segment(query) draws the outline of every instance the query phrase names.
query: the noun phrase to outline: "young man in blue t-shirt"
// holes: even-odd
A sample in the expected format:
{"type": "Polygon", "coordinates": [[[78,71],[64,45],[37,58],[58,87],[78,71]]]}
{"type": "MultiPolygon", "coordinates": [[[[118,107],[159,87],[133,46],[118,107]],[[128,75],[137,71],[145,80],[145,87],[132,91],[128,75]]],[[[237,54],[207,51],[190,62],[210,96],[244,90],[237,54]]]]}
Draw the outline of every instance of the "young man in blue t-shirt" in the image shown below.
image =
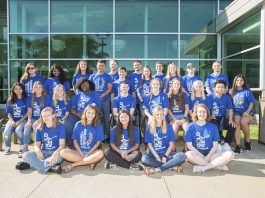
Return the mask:
{"type": "Polygon", "coordinates": [[[166,76],[167,75],[163,73],[163,63],[159,61],[157,61],[155,65],[156,67],[156,74],[152,76],[154,77],[151,78],[157,78],[161,80],[162,83],[163,81],[163,80],[166,76]]]}
{"type": "Polygon", "coordinates": [[[209,94],[214,92],[214,88],[215,82],[219,81],[217,80],[222,80],[224,81],[226,85],[225,89],[225,93],[229,92],[228,91],[228,88],[229,84],[228,77],[225,75],[221,73],[222,66],[220,61],[214,61],[212,65],[213,73],[207,76],[205,82],[206,92],[209,94]]]}
{"type": "Polygon", "coordinates": [[[187,74],[188,75],[183,76],[182,81],[183,85],[182,85],[187,93],[190,95],[191,95],[192,90],[192,86],[195,81],[197,80],[201,80],[201,77],[196,75],[195,74],[195,68],[193,64],[194,63],[188,63],[186,68],[187,74]]]}
{"type": "Polygon", "coordinates": [[[118,62],[116,60],[112,59],[109,61],[109,64],[110,72],[108,73],[111,77],[112,78],[112,82],[116,81],[119,77],[118,72],[118,62]]]}
{"type": "Polygon", "coordinates": [[[215,91],[207,96],[208,97],[212,112],[212,122],[218,127],[220,136],[220,142],[222,146],[222,150],[226,151],[227,150],[231,150],[229,144],[233,141],[234,137],[235,129],[235,124],[233,121],[233,108],[231,98],[230,96],[225,94],[225,90],[226,84],[223,80],[220,80],[215,83],[214,89],[215,91]],[[225,138],[222,133],[224,128],[228,130],[225,138]],[[227,120],[226,113],[228,110],[228,118],[227,120]]]}

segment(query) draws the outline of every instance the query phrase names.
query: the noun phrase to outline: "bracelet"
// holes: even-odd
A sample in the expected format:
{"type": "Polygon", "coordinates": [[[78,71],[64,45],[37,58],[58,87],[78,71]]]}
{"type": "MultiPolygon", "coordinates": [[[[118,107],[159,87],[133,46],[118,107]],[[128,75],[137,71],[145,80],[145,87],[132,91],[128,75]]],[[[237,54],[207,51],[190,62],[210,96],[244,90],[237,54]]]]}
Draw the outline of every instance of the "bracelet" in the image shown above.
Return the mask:
{"type": "Polygon", "coordinates": [[[164,154],[163,157],[165,157],[167,160],[168,156],[164,154]]]}

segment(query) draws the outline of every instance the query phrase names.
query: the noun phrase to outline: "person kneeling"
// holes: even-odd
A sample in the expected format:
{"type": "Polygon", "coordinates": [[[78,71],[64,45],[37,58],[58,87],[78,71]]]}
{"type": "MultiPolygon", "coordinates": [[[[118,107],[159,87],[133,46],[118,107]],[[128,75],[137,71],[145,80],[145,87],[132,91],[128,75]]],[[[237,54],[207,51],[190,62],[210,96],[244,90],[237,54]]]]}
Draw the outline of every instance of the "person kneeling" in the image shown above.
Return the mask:
{"type": "Polygon", "coordinates": [[[76,123],[74,128],[72,137],[74,146],[76,150],[69,149],[65,149],[60,152],[61,157],[66,160],[73,163],[67,165],[62,168],[65,173],[69,172],[73,167],[80,166],[88,165],[92,171],[96,167],[97,163],[101,161],[104,157],[103,151],[99,149],[101,147],[101,143],[104,139],[103,129],[101,124],[99,124],[99,117],[98,119],[99,112],[97,108],[93,105],[88,105],[82,114],[80,121],[76,123]]]}
{"type": "Polygon", "coordinates": [[[146,166],[144,170],[144,174],[148,175],[152,174],[166,170],[170,168],[174,171],[179,172],[183,172],[181,164],[185,162],[186,158],[185,154],[182,152],[176,153],[172,152],[173,147],[176,140],[173,129],[171,125],[166,123],[164,110],[161,106],[156,106],[153,111],[153,115],[150,120],[149,125],[147,127],[145,134],[145,142],[148,143],[148,149],[147,154],[143,155],[142,159],[142,163],[146,166]]]}
{"type": "Polygon", "coordinates": [[[109,170],[111,163],[115,164],[121,167],[128,169],[133,169],[135,168],[139,170],[143,170],[143,167],[139,164],[135,164],[140,161],[142,155],[140,151],[139,152],[140,137],[139,130],[135,127],[133,127],[132,120],[132,118],[129,112],[125,110],[121,110],[118,116],[117,126],[112,129],[110,139],[110,148],[106,149],[105,152],[105,156],[107,160],[105,164],[105,168],[109,170]]]}
{"type": "Polygon", "coordinates": [[[219,152],[217,151],[218,143],[220,140],[218,128],[213,123],[209,122],[211,118],[210,117],[210,112],[206,105],[200,104],[195,107],[193,114],[193,122],[188,125],[185,138],[187,145],[189,151],[186,152],[187,160],[194,164],[193,172],[201,173],[213,168],[224,171],[228,171],[226,164],[234,159],[234,152],[230,151],[219,152]]]}
{"type": "Polygon", "coordinates": [[[16,165],[16,169],[21,170],[27,169],[31,167],[37,170],[42,173],[51,172],[61,174],[61,168],[60,163],[62,162],[62,158],[60,156],[60,152],[65,146],[65,130],[63,125],[58,122],[55,116],[53,109],[49,107],[42,109],[40,117],[40,125],[36,132],[35,142],[34,147],[35,151],[31,151],[25,152],[22,156],[24,162],[20,162],[16,165]]]}

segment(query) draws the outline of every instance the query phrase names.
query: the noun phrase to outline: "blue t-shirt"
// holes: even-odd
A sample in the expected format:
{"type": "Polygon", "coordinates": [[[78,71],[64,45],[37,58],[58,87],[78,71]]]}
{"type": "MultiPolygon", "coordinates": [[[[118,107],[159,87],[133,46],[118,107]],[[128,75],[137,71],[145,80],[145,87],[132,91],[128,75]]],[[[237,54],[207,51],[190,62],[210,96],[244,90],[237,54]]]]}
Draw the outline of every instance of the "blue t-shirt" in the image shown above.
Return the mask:
{"type": "Polygon", "coordinates": [[[86,94],[82,92],[80,92],[73,97],[71,106],[76,106],[76,112],[81,113],[82,113],[89,104],[95,103],[97,108],[101,108],[101,104],[99,95],[98,94],[94,92],[90,92],[86,94]]]}
{"type": "Polygon", "coordinates": [[[163,108],[169,108],[169,100],[167,94],[166,94],[162,92],[160,92],[157,96],[153,95],[152,96],[151,98],[149,97],[144,98],[143,110],[144,109],[148,109],[150,114],[152,115],[153,114],[153,110],[155,106],[161,106],[163,108]]]}
{"type": "Polygon", "coordinates": [[[72,85],[75,86],[80,78],[84,78],[89,79],[89,78],[91,74],[87,74],[75,73],[72,80],[72,85]]]}
{"type": "Polygon", "coordinates": [[[229,95],[224,94],[219,98],[213,93],[207,95],[209,102],[210,107],[212,115],[219,117],[227,116],[226,115],[226,110],[230,110],[233,109],[231,98],[229,95]]]}
{"type": "Polygon", "coordinates": [[[34,77],[30,77],[29,75],[29,78],[21,83],[24,85],[26,94],[29,95],[31,94],[33,90],[33,86],[35,82],[40,81],[43,85],[45,84],[45,80],[44,77],[38,74],[37,73],[34,77]]]}
{"type": "MultiPolygon", "coordinates": [[[[110,75],[106,73],[99,75],[101,74],[95,73],[97,74],[94,74],[90,76],[90,80],[94,82],[95,86],[95,91],[99,96],[103,94],[108,88],[108,84],[112,84],[112,80],[110,75]]],[[[110,94],[106,95],[103,99],[103,101],[109,101],[110,99],[110,94]]]]}
{"type": "Polygon", "coordinates": [[[166,76],[166,74],[160,74],[162,75],[155,74],[155,76],[154,74],[152,78],[157,78],[161,80],[162,83],[163,81],[166,76]]]}
{"type": "Polygon", "coordinates": [[[120,81],[119,79],[115,81],[114,80],[112,88],[112,92],[114,95],[115,98],[116,96],[120,95],[120,84],[123,82],[127,82],[129,85],[129,94],[131,94],[135,91],[132,90],[134,89],[133,84],[130,80],[125,79],[124,81],[120,81]]]}
{"type": "Polygon", "coordinates": [[[36,97],[34,101],[33,102],[33,106],[32,103],[32,94],[31,94],[28,99],[27,102],[27,108],[31,108],[32,110],[32,118],[35,119],[39,119],[41,114],[41,112],[44,108],[49,107],[51,107],[51,99],[49,95],[45,95],[43,103],[43,105],[41,108],[41,99],[43,98],[39,97],[36,97]]]}
{"type": "Polygon", "coordinates": [[[114,73],[115,74],[107,73],[111,76],[112,82],[113,82],[119,79],[119,77],[118,72],[114,73]]]}
{"type": "MultiPolygon", "coordinates": [[[[249,89],[243,89],[241,90],[236,90],[235,92],[235,96],[234,94],[233,99],[234,111],[239,113],[242,114],[248,109],[250,103],[253,103],[254,105],[254,99],[255,101],[252,91],[249,89]]],[[[253,113],[253,110],[251,110],[251,113],[253,113]]]]}
{"type": "Polygon", "coordinates": [[[141,98],[150,97],[150,93],[151,89],[150,84],[150,80],[144,80],[144,82],[141,88],[140,86],[137,91],[137,92],[143,97],[141,98]]]}
{"type": "Polygon", "coordinates": [[[171,77],[168,79],[165,77],[162,83],[163,83],[163,88],[166,89],[166,93],[168,93],[172,82],[174,80],[172,79],[178,78],[180,81],[182,86],[183,82],[182,78],[177,75],[173,77],[171,77]]]}
{"type": "Polygon", "coordinates": [[[15,102],[14,103],[10,105],[9,102],[10,101],[7,101],[5,110],[6,114],[10,113],[12,116],[15,122],[16,121],[17,121],[21,119],[27,112],[27,99],[25,98],[23,99],[19,99],[15,100],[15,102]]]}
{"type": "Polygon", "coordinates": [[[183,84],[182,85],[186,91],[186,92],[190,94],[192,91],[192,87],[193,83],[197,80],[202,80],[200,76],[196,76],[196,75],[192,77],[191,77],[187,75],[186,75],[184,76],[183,76],[182,80],[183,84]]]}
{"type": "Polygon", "coordinates": [[[126,111],[130,112],[130,109],[133,108],[135,109],[136,105],[136,101],[135,97],[131,96],[133,95],[129,95],[126,97],[118,96],[113,99],[113,108],[117,108],[118,112],[120,112],[122,110],[128,110],[126,111]]]}
{"type": "MultiPolygon", "coordinates": [[[[142,74],[140,73],[136,73],[134,72],[130,74],[127,79],[131,81],[132,82],[134,87],[133,92],[137,93],[137,90],[140,86],[140,81],[141,83],[142,74]]],[[[140,102],[137,96],[136,98],[136,104],[139,104],[140,102]]]]}
{"type": "Polygon", "coordinates": [[[54,151],[58,149],[60,145],[58,140],[65,139],[65,129],[63,125],[62,124],[58,124],[55,129],[49,128],[45,125],[43,131],[42,131],[39,129],[37,129],[35,137],[35,141],[38,142],[42,142],[41,149],[41,150],[50,151],[54,151]]]}
{"type": "Polygon", "coordinates": [[[183,115],[184,115],[185,111],[185,105],[189,105],[189,96],[185,93],[183,93],[184,101],[184,103],[182,107],[179,107],[177,103],[178,100],[176,95],[174,95],[174,106],[170,106],[170,108],[174,116],[183,115]]]}
{"type": "Polygon", "coordinates": [[[228,77],[226,75],[222,74],[218,75],[211,74],[207,76],[205,82],[205,87],[209,87],[212,92],[214,92],[214,86],[215,82],[220,81],[218,80],[222,80],[226,83],[226,87],[230,86],[229,85],[228,77]]]}
{"type": "MultiPolygon", "coordinates": [[[[132,148],[132,146],[129,138],[129,134],[127,129],[123,129],[123,132],[121,136],[121,144],[120,146],[116,145],[119,149],[119,150],[123,151],[127,151],[132,148]]],[[[135,126],[133,129],[133,136],[135,144],[140,144],[140,135],[139,131],[135,126]]],[[[110,139],[110,143],[115,144],[116,131],[116,127],[115,127],[111,130],[110,139]]]]}
{"type": "Polygon", "coordinates": [[[82,152],[83,153],[88,153],[95,144],[99,141],[101,141],[100,142],[104,140],[104,135],[102,126],[100,124],[95,128],[90,124],[86,126],[83,126],[80,120],[75,125],[73,132],[72,137],[73,140],[77,140],[78,145],[79,145],[82,152]]]}
{"type": "Polygon", "coordinates": [[[213,145],[213,142],[217,142],[220,141],[219,133],[218,129],[216,125],[210,122],[208,122],[204,125],[203,126],[199,126],[196,122],[193,122],[188,125],[185,137],[185,142],[192,142],[193,147],[194,147],[199,151],[210,151],[213,145]]]}
{"type": "Polygon", "coordinates": [[[190,110],[193,112],[195,106],[199,104],[205,104],[209,109],[211,112],[211,106],[213,106],[209,103],[209,99],[207,96],[204,101],[201,97],[195,97],[193,101],[190,97],[189,111],[190,110]]]}
{"type": "MultiPolygon", "coordinates": [[[[48,95],[52,96],[53,95],[53,91],[56,86],[60,84],[61,84],[61,83],[58,78],[54,77],[50,77],[52,78],[48,78],[45,82],[45,86],[44,84],[45,91],[49,94],[48,95]]],[[[65,89],[66,92],[69,92],[70,90],[70,84],[67,80],[65,81],[64,81],[63,85],[65,89]]]]}
{"type": "Polygon", "coordinates": [[[55,113],[57,119],[60,119],[64,117],[66,113],[66,112],[70,112],[71,102],[71,100],[67,100],[66,102],[68,103],[66,105],[65,102],[62,100],[57,100],[57,104],[55,107],[54,103],[52,103],[52,107],[55,113]]]}
{"type": "MultiPolygon", "coordinates": [[[[145,142],[147,143],[151,143],[153,147],[157,154],[165,154],[169,146],[169,142],[173,142],[176,141],[176,140],[172,126],[169,124],[167,124],[167,129],[165,134],[163,134],[161,127],[156,127],[156,132],[153,136],[150,131],[150,126],[148,125],[146,129],[145,136],[145,142]]],[[[149,154],[153,154],[150,152],[149,150],[149,154]]]]}

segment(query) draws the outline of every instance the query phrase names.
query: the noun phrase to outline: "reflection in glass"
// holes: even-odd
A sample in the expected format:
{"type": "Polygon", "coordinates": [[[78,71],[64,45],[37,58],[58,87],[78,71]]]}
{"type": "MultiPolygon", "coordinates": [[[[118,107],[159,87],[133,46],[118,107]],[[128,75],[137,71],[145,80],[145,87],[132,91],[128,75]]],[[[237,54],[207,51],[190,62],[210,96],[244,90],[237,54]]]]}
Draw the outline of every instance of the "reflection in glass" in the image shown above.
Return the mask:
{"type": "Polygon", "coordinates": [[[260,44],[260,12],[258,12],[244,21],[240,23],[239,24],[223,34],[223,47],[224,45],[223,52],[223,56],[225,57],[233,54],[260,44]]]}
{"type": "Polygon", "coordinates": [[[180,32],[186,32],[184,33],[193,32],[201,32],[208,33],[215,32],[215,18],[217,14],[217,1],[215,0],[206,0],[202,1],[192,0],[187,1],[183,0],[180,0],[180,32]]]}
{"type": "Polygon", "coordinates": [[[117,58],[159,58],[177,58],[177,50],[178,48],[177,35],[122,35],[116,35],[115,45],[116,53],[115,51],[116,57],[117,58]]]}
{"type": "Polygon", "coordinates": [[[6,2],[8,1],[4,0],[0,0],[0,43],[6,43],[7,41],[7,19],[6,2]]]}
{"type": "Polygon", "coordinates": [[[0,68],[0,89],[7,89],[8,87],[8,65],[1,65],[0,68]]]}
{"type": "Polygon", "coordinates": [[[36,0],[32,1],[26,0],[10,0],[9,8],[11,9],[9,10],[10,16],[10,32],[13,33],[44,33],[48,32],[48,1],[46,0],[36,0]]]}
{"type": "Polygon", "coordinates": [[[224,10],[232,1],[233,3],[233,0],[219,0],[220,4],[219,2],[219,8],[220,10],[224,10]]]}
{"type": "Polygon", "coordinates": [[[48,58],[48,36],[46,35],[10,35],[10,57],[11,59],[24,58],[48,58]]]}
{"type": "Polygon", "coordinates": [[[0,64],[7,64],[7,44],[0,44],[0,64]]]}
{"type": "Polygon", "coordinates": [[[183,58],[188,59],[186,58],[195,59],[216,59],[217,57],[217,39],[216,35],[204,35],[198,34],[196,35],[181,35],[180,38],[180,57],[183,58]]]}
{"type": "Polygon", "coordinates": [[[0,90],[0,104],[6,104],[8,97],[8,90],[0,90]]]}
{"type": "Polygon", "coordinates": [[[80,1],[58,0],[51,0],[51,32],[112,32],[112,28],[113,22],[112,23],[113,9],[113,4],[112,0],[90,1],[80,1]]]}
{"type": "Polygon", "coordinates": [[[159,0],[155,1],[130,0],[129,0],[116,0],[116,17],[115,15],[116,22],[116,32],[178,32],[178,1],[159,0]]]}
{"type": "Polygon", "coordinates": [[[100,34],[96,35],[52,35],[51,38],[51,57],[54,58],[78,58],[82,59],[91,58],[105,58],[112,57],[112,35],[106,34],[100,34]]]}
{"type": "Polygon", "coordinates": [[[11,82],[11,86],[16,82],[18,82],[23,74],[25,70],[25,67],[28,62],[35,64],[37,71],[37,73],[41,75],[42,75],[46,80],[48,76],[49,64],[48,66],[48,61],[44,60],[32,60],[24,61],[26,60],[23,60],[19,61],[10,61],[10,68],[12,68],[12,72],[10,74],[11,82]]]}

